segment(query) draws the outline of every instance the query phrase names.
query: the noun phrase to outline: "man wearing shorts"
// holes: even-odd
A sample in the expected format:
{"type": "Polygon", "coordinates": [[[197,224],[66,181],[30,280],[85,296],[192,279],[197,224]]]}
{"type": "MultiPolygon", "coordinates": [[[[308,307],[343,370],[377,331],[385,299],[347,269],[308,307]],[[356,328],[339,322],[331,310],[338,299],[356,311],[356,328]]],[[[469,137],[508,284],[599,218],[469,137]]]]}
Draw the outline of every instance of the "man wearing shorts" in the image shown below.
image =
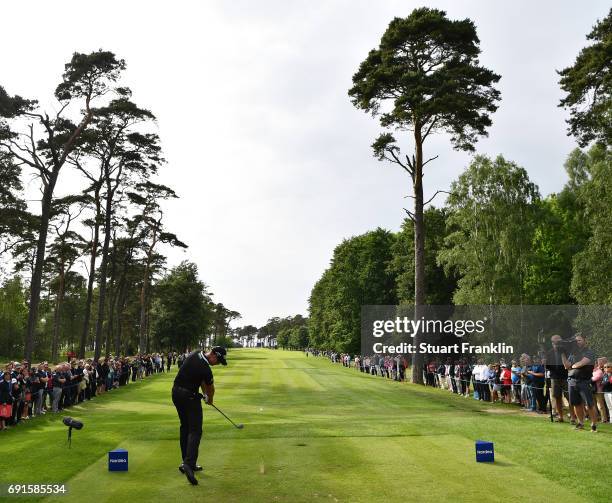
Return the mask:
{"type": "Polygon", "coordinates": [[[568,385],[570,405],[574,406],[577,419],[576,430],[583,429],[583,425],[585,413],[585,404],[588,408],[588,411],[591,422],[591,432],[597,432],[597,428],[596,424],[597,420],[593,396],[590,383],[594,365],[596,361],[596,357],[593,351],[587,347],[586,337],[582,334],[578,333],[575,337],[576,346],[568,357],[563,352],[562,359],[565,367],[568,371],[568,385]]]}
{"type": "MultiPolygon", "coordinates": [[[[555,409],[557,413],[557,422],[564,422],[563,405],[563,397],[569,402],[568,387],[568,370],[564,367],[562,355],[565,351],[562,340],[561,335],[554,335],[551,337],[552,349],[546,353],[545,362],[545,367],[549,372],[551,380],[551,395],[555,402],[555,409]]],[[[569,405],[571,421],[572,425],[576,423],[576,418],[574,408],[571,404],[569,405]]]]}

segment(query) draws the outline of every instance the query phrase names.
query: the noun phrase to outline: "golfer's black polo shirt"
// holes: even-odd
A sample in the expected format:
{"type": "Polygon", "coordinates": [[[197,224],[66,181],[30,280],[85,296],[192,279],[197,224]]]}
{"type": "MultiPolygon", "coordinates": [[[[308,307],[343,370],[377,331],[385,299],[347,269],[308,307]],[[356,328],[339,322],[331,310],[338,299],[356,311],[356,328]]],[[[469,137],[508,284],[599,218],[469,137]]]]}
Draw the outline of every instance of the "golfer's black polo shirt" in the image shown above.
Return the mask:
{"type": "Polygon", "coordinates": [[[177,374],[174,381],[174,385],[184,388],[196,393],[203,382],[208,385],[213,384],[213,376],[212,371],[208,362],[202,351],[197,351],[190,354],[184,361],[177,374]]]}

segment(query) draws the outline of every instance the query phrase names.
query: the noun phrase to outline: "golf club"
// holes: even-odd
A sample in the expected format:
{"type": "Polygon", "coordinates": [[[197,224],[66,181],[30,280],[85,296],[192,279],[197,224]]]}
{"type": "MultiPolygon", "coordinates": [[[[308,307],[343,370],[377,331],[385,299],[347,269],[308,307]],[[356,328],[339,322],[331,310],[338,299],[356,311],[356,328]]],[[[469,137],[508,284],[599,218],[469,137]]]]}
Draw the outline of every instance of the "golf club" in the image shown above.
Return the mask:
{"type": "Polygon", "coordinates": [[[241,423],[237,424],[232,421],[227,415],[213,404],[209,404],[211,405],[220,413],[231,423],[238,429],[243,429],[244,425],[244,424],[241,423]]]}

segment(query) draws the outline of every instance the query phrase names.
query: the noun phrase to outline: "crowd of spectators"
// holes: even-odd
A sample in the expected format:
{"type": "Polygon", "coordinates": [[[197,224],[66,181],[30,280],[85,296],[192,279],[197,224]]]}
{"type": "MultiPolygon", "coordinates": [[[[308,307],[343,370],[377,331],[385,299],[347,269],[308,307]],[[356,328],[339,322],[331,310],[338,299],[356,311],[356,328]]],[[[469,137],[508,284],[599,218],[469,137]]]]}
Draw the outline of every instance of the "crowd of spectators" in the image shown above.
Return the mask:
{"type": "Polygon", "coordinates": [[[346,367],[352,367],[369,374],[400,381],[404,381],[408,364],[408,360],[405,355],[397,355],[393,356],[385,355],[380,355],[364,356],[358,355],[352,356],[346,353],[328,352],[320,352],[316,350],[309,350],[312,354],[317,355],[324,354],[330,358],[332,362],[341,364],[346,367]]]}
{"type": "Polygon", "coordinates": [[[0,372],[0,431],[46,413],[57,413],[74,405],[93,399],[97,396],[160,372],[168,371],[178,358],[176,352],[140,355],[129,357],[106,357],[99,360],[74,358],[72,353],[67,354],[67,361],[52,365],[45,361],[38,364],[32,364],[27,361],[8,363],[0,372]]]}
{"type": "MultiPolygon", "coordinates": [[[[576,429],[583,429],[586,415],[590,420],[592,432],[597,432],[597,422],[612,422],[612,363],[605,357],[597,357],[589,348],[584,335],[576,334],[569,346],[557,335],[551,337],[551,349],[536,355],[523,354],[516,359],[494,361],[459,359],[431,359],[425,362],[423,369],[423,381],[425,385],[438,388],[461,396],[487,402],[513,404],[521,407],[524,411],[539,414],[549,414],[557,422],[565,422],[567,418],[576,429]]],[[[368,374],[403,382],[409,374],[409,361],[406,355],[357,355],[307,348],[307,354],[327,357],[332,361],[368,374]]]]}

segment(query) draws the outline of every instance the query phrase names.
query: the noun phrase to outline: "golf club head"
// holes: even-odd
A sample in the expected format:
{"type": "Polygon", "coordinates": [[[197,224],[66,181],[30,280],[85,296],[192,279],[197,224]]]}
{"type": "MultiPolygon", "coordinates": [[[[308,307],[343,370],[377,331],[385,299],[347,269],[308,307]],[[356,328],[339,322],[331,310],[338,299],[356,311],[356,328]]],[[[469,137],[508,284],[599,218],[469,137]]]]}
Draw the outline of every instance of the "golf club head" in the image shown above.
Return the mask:
{"type": "Polygon", "coordinates": [[[241,423],[237,425],[238,430],[239,429],[243,429],[244,428],[244,424],[241,423]]]}

